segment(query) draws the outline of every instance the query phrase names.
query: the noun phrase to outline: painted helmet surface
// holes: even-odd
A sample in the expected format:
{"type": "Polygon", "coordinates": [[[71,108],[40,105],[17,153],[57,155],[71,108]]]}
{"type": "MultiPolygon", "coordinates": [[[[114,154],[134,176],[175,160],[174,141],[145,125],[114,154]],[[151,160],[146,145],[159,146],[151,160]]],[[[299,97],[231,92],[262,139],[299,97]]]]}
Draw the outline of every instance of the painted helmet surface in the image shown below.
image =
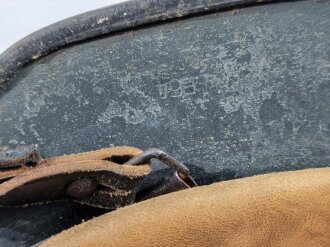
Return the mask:
{"type": "MultiPolygon", "coordinates": [[[[220,1],[199,1],[195,0],[171,1],[146,0],[142,1],[132,1],[85,13],[54,24],[26,37],[0,55],[0,146],[40,144],[42,157],[51,157],[90,151],[113,146],[133,146],[143,150],[153,147],[165,150],[186,165],[198,185],[206,185],[216,182],[267,173],[329,166],[330,130],[330,14],[330,6],[327,1],[220,1]]],[[[108,211],[70,202],[54,202],[49,204],[33,205],[22,208],[0,208],[0,246],[30,246],[74,225],[108,211]]],[[[142,182],[141,189],[154,182],[168,171],[158,162],[153,162],[153,173],[142,182]]]]}

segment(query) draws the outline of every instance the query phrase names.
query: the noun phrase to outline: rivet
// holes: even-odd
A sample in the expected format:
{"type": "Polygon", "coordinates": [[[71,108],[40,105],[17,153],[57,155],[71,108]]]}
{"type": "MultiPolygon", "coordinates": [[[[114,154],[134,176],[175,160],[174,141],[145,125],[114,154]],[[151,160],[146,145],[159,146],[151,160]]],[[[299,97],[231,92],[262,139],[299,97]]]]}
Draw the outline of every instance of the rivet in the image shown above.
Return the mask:
{"type": "Polygon", "coordinates": [[[97,189],[97,185],[98,185],[96,181],[90,178],[81,178],[70,183],[68,186],[66,191],[68,195],[72,197],[79,198],[85,197],[90,195],[97,189]]]}

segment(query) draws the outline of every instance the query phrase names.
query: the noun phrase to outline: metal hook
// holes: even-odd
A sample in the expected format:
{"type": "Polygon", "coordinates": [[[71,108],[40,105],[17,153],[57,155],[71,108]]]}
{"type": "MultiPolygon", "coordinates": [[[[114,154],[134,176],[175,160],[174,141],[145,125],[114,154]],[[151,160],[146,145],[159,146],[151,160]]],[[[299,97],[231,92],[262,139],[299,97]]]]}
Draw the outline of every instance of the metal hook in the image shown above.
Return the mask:
{"type": "Polygon", "coordinates": [[[165,152],[159,149],[155,148],[152,148],[145,151],[141,154],[137,156],[134,157],[125,163],[125,165],[139,166],[148,162],[152,159],[157,159],[161,161],[165,164],[177,171],[179,176],[183,180],[191,187],[199,186],[198,185],[190,175],[190,172],[188,168],[183,164],[165,152]]]}

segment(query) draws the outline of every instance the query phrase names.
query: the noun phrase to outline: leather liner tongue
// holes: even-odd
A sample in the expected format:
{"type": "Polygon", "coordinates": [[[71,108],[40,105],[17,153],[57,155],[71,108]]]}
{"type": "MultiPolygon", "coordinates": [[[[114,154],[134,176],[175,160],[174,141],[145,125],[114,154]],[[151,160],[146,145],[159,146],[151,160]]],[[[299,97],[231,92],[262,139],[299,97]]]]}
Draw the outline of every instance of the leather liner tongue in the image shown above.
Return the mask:
{"type": "Polygon", "coordinates": [[[127,159],[132,158],[142,153],[139,149],[128,147],[115,147],[78,154],[51,158],[43,160],[35,166],[22,166],[17,169],[12,169],[0,171],[0,181],[4,181],[0,186],[0,206],[10,206],[25,205],[63,200],[71,200],[96,207],[110,209],[115,209],[133,203],[137,192],[143,179],[151,172],[150,162],[139,166],[122,165],[127,159]]]}

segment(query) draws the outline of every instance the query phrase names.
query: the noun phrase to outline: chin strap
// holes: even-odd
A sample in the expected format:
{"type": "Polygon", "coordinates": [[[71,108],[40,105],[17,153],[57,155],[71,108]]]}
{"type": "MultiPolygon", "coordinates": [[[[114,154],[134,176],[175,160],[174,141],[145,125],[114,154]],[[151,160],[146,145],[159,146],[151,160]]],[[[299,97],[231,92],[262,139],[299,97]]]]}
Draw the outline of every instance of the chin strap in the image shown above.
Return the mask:
{"type": "Polygon", "coordinates": [[[114,209],[164,194],[197,186],[196,182],[192,178],[187,167],[166,153],[158,149],[150,149],[144,152],[138,149],[130,147],[116,147],[103,149],[95,151],[44,159],[41,158],[38,144],[13,149],[6,147],[0,148],[0,206],[22,206],[64,200],[71,200],[79,203],[101,208],[114,209]],[[151,173],[151,159],[158,159],[173,169],[170,174],[144,189],[140,190],[143,179],[151,173]]]}
{"type": "Polygon", "coordinates": [[[129,206],[116,211],[105,214],[73,227],[45,241],[41,246],[46,247],[68,247],[77,246],[81,247],[98,246],[116,247],[120,246],[131,247],[147,247],[151,246],[164,247],[183,247],[218,246],[231,247],[236,246],[245,247],[260,246],[277,247],[281,246],[304,247],[330,247],[330,168],[315,168],[298,171],[276,173],[231,180],[173,193],[129,206]]]}

